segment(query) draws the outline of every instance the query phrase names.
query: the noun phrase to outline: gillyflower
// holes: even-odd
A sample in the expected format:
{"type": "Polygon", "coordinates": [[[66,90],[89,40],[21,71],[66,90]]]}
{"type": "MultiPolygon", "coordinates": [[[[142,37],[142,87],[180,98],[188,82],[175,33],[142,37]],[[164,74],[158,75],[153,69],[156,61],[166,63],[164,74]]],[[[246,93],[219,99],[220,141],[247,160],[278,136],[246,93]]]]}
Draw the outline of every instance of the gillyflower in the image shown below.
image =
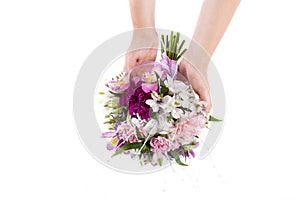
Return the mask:
{"type": "Polygon", "coordinates": [[[122,123],[118,126],[118,127],[116,131],[117,133],[117,135],[120,141],[121,140],[131,143],[134,142],[136,142],[138,141],[137,135],[136,137],[136,132],[135,128],[131,126],[131,125],[124,122],[122,123]]]}
{"type": "Polygon", "coordinates": [[[150,141],[151,150],[152,152],[156,152],[167,151],[168,150],[170,145],[170,141],[166,138],[159,136],[155,138],[152,138],[150,141]]]}
{"type": "Polygon", "coordinates": [[[132,95],[129,100],[129,112],[131,116],[136,116],[142,119],[149,119],[150,117],[150,106],[146,104],[146,100],[147,100],[151,98],[151,93],[145,93],[142,88],[141,86],[137,88],[132,95]]]}
{"type": "Polygon", "coordinates": [[[187,117],[188,118],[180,118],[176,123],[176,133],[175,131],[176,138],[180,140],[182,144],[187,144],[192,140],[194,136],[199,135],[205,127],[207,120],[205,117],[205,116],[197,114],[198,113],[189,113],[187,117]]]}

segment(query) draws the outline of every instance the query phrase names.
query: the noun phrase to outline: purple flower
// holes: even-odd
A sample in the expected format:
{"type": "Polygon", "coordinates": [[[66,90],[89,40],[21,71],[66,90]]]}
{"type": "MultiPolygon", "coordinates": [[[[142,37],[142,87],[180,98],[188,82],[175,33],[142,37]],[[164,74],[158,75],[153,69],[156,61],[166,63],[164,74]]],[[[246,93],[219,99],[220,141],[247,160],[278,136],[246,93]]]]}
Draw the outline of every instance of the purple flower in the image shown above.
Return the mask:
{"type": "Polygon", "coordinates": [[[108,132],[103,132],[102,135],[103,138],[111,138],[115,136],[116,134],[116,132],[114,131],[106,131],[108,132]]]}
{"type": "Polygon", "coordinates": [[[178,70],[178,66],[177,61],[173,60],[170,59],[166,54],[167,53],[163,53],[162,55],[162,59],[160,61],[161,65],[162,63],[162,68],[167,71],[167,72],[171,78],[175,78],[178,70]]]}
{"type": "Polygon", "coordinates": [[[148,93],[153,91],[158,92],[158,84],[143,83],[141,86],[144,92],[147,93],[148,93]]]}
{"type": "Polygon", "coordinates": [[[146,104],[146,100],[151,99],[151,95],[150,91],[149,93],[144,92],[141,86],[137,88],[131,96],[129,100],[129,112],[131,116],[137,116],[137,115],[142,119],[146,119],[150,118],[150,106],[146,104]]]}
{"type": "Polygon", "coordinates": [[[110,82],[106,83],[106,86],[110,88],[110,90],[111,90],[118,93],[124,91],[130,86],[128,81],[128,77],[126,75],[120,79],[116,80],[108,81],[110,82]]]}

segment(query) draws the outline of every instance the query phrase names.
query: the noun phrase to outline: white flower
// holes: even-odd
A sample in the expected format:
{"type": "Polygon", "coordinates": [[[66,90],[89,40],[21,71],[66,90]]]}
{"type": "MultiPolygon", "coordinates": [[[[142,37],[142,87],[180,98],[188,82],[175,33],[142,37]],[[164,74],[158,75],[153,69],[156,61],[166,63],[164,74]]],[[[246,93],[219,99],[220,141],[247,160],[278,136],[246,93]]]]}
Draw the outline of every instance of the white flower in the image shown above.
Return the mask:
{"type": "Polygon", "coordinates": [[[145,100],[147,101],[145,103],[151,107],[153,111],[154,112],[158,112],[159,110],[159,103],[158,103],[161,99],[161,98],[156,92],[152,92],[151,95],[152,99],[145,100]]]}
{"type": "Polygon", "coordinates": [[[163,109],[165,113],[169,113],[172,112],[173,108],[174,110],[174,105],[175,99],[168,95],[166,95],[166,96],[162,98],[162,102],[160,103],[160,107],[163,108],[163,109]]]}
{"type": "Polygon", "coordinates": [[[175,80],[173,79],[169,76],[167,76],[167,80],[164,81],[164,83],[169,90],[170,91],[173,93],[179,93],[181,91],[187,90],[188,86],[184,83],[181,81],[175,80]]]}
{"type": "Polygon", "coordinates": [[[153,135],[157,133],[158,128],[158,124],[157,120],[153,119],[152,119],[145,125],[144,130],[146,132],[150,135],[153,135]]]}
{"type": "Polygon", "coordinates": [[[159,121],[158,127],[159,131],[161,134],[165,134],[166,132],[171,133],[169,132],[173,132],[174,126],[172,123],[168,122],[167,116],[169,115],[165,114],[160,114],[158,117],[158,123],[159,121]]]}
{"type": "Polygon", "coordinates": [[[153,111],[154,112],[158,112],[159,108],[159,103],[158,105],[157,101],[149,99],[148,100],[147,99],[145,103],[151,107],[153,111]]]}
{"type": "Polygon", "coordinates": [[[182,109],[176,108],[175,107],[172,111],[172,114],[173,118],[178,119],[183,115],[183,113],[182,109]]]}

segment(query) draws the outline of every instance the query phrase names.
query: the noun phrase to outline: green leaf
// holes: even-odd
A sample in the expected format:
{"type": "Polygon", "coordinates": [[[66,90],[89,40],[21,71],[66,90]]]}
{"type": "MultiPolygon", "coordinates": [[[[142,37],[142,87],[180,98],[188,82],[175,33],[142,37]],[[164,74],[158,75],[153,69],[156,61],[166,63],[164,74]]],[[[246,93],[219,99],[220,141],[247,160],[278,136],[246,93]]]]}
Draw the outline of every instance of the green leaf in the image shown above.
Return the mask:
{"type": "Polygon", "coordinates": [[[145,138],[143,137],[142,136],[140,133],[140,131],[136,126],[135,129],[136,127],[136,132],[138,139],[142,140],[143,139],[145,138]]]}
{"type": "Polygon", "coordinates": [[[164,95],[164,96],[168,94],[169,90],[166,86],[160,86],[159,91],[160,93],[164,95]]]}
{"type": "Polygon", "coordinates": [[[187,50],[188,49],[184,49],[175,59],[176,61],[180,59],[180,58],[187,50]]]}
{"type": "Polygon", "coordinates": [[[165,44],[164,35],[161,35],[162,42],[165,44]]]}
{"type": "Polygon", "coordinates": [[[162,41],[161,43],[161,54],[165,53],[164,52],[164,46],[162,41]]]}
{"type": "Polygon", "coordinates": [[[157,161],[160,167],[161,165],[162,167],[162,159],[160,157],[157,161]]]}
{"type": "Polygon", "coordinates": [[[178,42],[180,37],[180,33],[178,32],[177,31],[175,38],[174,52],[174,57],[177,57],[178,51],[177,53],[178,47],[178,42]]]}
{"type": "Polygon", "coordinates": [[[173,117],[171,113],[170,113],[168,117],[167,118],[169,122],[173,119],[173,117]]]}
{"type": "Polygon", "coordinates": [[[141,153],[149,153],[150,152],[150,148],[147,144],[145,145],[144,145],[143,149],[142,147],[141,153]]]}
{"type": "Polygon", "coordinates": [[[141,148],[142,144],[143,143],[137,142],[133,143],[131,143],[125,144],[122,148],[115,152],[112,156],[113,157],[122,153],[128,150],[141,148]]]}
{"type": "Polygon", "coordinates": [[[216,118],[211,115],[209,117],[209,121],[213,121],[218,122],[223,121],[221,120],[216,118]]]}
{"type": "Polygon", "coordinates": [[[180,160],[179,153],[176,151],[170,151],[169,150],[168,155],[175,159],[176,163],[182,166],[188,166],[188,165],[184,163],[180,160]]]}
{"type": "Polygon", "coordinates": [[[159,85],[161,81],[159,74],[155,71],[153,72],[155,73],[158,83],[159,85]]]}
{"type": "Polygon", "coordinates": [[[171,60],[172,58],[173,44],[173,38],[174,40],[173,35],[173,31],[171,31],[170,37],[170,41],[169,54],[168,56],[171,60]]]}
{"type": "Polygon", "coordinates": [[[120,97],[122,94],[123,93],[116,93],[112,91],[109,90],[109,94],[110,93],[116,96],[120,97]]]}

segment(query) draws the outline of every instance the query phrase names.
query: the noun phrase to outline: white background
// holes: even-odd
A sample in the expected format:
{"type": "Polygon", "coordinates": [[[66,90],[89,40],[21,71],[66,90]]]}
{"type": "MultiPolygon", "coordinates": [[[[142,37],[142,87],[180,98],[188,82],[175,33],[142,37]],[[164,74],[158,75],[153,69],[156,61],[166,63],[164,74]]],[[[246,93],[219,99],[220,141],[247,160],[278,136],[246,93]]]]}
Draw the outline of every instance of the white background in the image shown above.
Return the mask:
{"type": "MultiPolygon", "coordinates": [[[[300,37],[299,23],[300,15],[298,1],[252,0],[242,1],[227,31],[213,56],[213,60],[223,80],[227,101],[227,113],[223,135],[210,157],[197,163],[189,169],[176,168],[149,175],[134,176],[115,172],[96,162],[83,147],[76,132],[72,114],[72,93],[77,74],[86,57],[101,43],[112,36],[131,29],[128,1],[89,1],[12,1],[0,2],[0,144],[0,199],[131,199],[171,199],[177,197],[199,199],[300,199],[299,187],[300,183],[300,144],[299,118],[300,106],[299,87],[300,83],[299,72],[300,65],[299,56],[300,37]]],[[[157,2],[156,27],[181,31],[184,35],[191,36],[201,5],[201,1],[179,1],[166,0],[157,2]]]]}

